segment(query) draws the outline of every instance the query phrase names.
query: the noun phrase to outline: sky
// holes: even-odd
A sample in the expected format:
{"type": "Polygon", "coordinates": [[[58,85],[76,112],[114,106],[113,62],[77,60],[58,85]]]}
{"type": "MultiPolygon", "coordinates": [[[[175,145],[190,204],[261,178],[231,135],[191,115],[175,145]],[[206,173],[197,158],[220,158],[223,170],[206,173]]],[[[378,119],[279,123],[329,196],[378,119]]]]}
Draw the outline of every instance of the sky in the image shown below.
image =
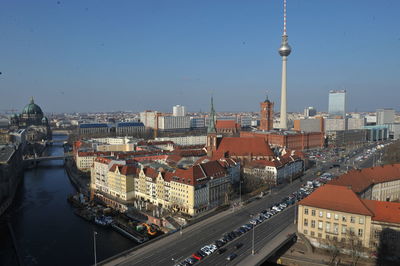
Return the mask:
{"type": "MultiPolygon", "coordinates": [[[[277,51],[280,45],[283,25],[283,5],[281,0],[140,0],[92,1],[84,0],[36,1],[2,0],[0,11],[0,111],[12,109],[21,110],[32,95],[45,112],[80,112],[157,110],[170,113],[174,104],[186,105],[189,112],[208,111],[211,94],[217,111],[257,111],[266,94],[275,102],[275,112],[279,111],[281,75],[281,58],[277,51]]],[[[395,108],[399,111],[400,85],[400,0],[338,0],[332,1],[310,0],[288,0],[287,29],[292,52],[288,59],[287,77],[288,111],[299,112],[307,106],[314,106],[320,111],[327,111],[329,89],[347,89],[348,111],[372,111],[378,108],[395,108]]]]}

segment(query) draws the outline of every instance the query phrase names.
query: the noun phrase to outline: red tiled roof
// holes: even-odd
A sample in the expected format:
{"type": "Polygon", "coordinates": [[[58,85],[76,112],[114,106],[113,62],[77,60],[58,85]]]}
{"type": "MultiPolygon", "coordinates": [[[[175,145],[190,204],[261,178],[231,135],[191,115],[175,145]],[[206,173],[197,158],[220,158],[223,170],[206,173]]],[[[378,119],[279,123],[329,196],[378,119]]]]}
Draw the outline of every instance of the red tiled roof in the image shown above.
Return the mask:
{"type": "Polygon", "coordinates": [[[239,128],[239,125],[233,120],[217,120],[216,123],[216,129],[234,129],[239,128]]]}
{"type": "Polygon", "coordinates": [[[392,202],[379,201],[369,200],[363,199],[364,204],[374,213],[372,220],[385,222],[396,223],[400,223],[400,203],[392,202]]]}
{"type": "Polygon", "coordinates": [[[354,192],[360,193],[367,189],[370,185],[386,182],[398,180],[400,179],[400,164],[391,164],[393,165],[376,166],[378,167],[367,168],[360,170],[352,170],[336,179],[331,181],[330,184],[336,185],[347,186],[351,186],[354,192]]]}
{"type": "Polygon", "coordinates": [[[245,156],[249,155],[258,156],[274,156],[273,152],[268,144],[263,138],[245,137],[223,137],[217,149],[216,156],[221,158],[227,151],[229,154],[229,156],[245,156]]]}
{"type": "Polygon", "coordinates": [[[345,186],[341,186],[326,184],[316,190],[307,197],[299,202],[298,204],[313,207],[331,210],[342,211],[342,212],[360,214],[362,215],[373,216],[373,213],[367,207],[359,197],[355,194],[353,190],[345,186]]]}
{"type": "Polygon", "coordinates": [[[94,160],[97,162],[104,163],[102,164],[107,164],[111,162],[112,160],[108,158],[100,157],[98,157],[94,160]]]}

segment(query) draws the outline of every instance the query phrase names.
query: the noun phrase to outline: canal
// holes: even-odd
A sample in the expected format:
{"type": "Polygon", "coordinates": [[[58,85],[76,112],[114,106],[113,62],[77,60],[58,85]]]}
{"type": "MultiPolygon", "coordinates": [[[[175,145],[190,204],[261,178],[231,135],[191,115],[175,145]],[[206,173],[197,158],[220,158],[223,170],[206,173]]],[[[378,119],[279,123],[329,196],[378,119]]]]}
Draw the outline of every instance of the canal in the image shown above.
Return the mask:
{"type": "MultiPolygon", "coordinates": [[[[50,161],[40,163],[40,167],[25,171],[24,177],[14,202],[9,211],[20,254],[25,265],[94,265],[94,258],[93,231],[97,232],[96,240],[97,246],[97,262],[136,245],[133,241],[127,239],[108,228],[104,228],[87,222],[73,213],[73,208],[66,200],[68,195],[75,193],[75,189],[71,183],[61,161],[50,161]]],[[[63,147],[58,143],[48,149],[49,155],[62,155],[63,147]]],[[[54,136],[54,139],[65,139],[67,136],[54,136]]]]}

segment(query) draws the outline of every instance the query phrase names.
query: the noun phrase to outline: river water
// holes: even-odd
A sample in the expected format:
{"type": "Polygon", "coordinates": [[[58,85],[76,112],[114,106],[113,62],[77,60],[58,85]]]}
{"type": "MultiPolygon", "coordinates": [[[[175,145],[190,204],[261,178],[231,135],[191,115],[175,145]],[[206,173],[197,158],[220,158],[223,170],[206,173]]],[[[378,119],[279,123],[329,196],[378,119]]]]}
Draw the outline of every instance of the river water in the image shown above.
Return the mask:
{"type": "MultiPolygon", "coordinates": [[[[25,265],[94,265],[94,247],[93,232],[96,231],[97,262],[135,246],[135,242],[127,239],[111,229],[98,226],[87,222],[73,213],[73,208],[66,200],[68,195],[76,192],[69,179],[61,161],[50,161],[40,163],[40,167],[25,171],[24,177],[14,202],[10,208],[11,220],[21,256],[25,265]]],[[[58,143],[48,149],[49,155],[62,155],[63,147],[58,143]]],[[[67,136],[54,136],[54,139],[65,139],[67,136]]]]}

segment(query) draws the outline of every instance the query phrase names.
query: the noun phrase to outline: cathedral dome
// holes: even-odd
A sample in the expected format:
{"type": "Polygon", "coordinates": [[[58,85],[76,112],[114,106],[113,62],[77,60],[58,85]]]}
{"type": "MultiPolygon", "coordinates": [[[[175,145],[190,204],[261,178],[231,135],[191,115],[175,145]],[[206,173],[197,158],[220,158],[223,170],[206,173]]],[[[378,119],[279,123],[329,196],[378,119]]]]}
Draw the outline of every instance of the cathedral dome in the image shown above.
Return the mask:
{"type": "Polygon", "coordinates": [[[32,96],[30,103],[24,107],[23,111],[22,112],[23,115],[36,115],[43,116],[43,113],[40,107],[34,103],[33,97],[32,96]]]}

